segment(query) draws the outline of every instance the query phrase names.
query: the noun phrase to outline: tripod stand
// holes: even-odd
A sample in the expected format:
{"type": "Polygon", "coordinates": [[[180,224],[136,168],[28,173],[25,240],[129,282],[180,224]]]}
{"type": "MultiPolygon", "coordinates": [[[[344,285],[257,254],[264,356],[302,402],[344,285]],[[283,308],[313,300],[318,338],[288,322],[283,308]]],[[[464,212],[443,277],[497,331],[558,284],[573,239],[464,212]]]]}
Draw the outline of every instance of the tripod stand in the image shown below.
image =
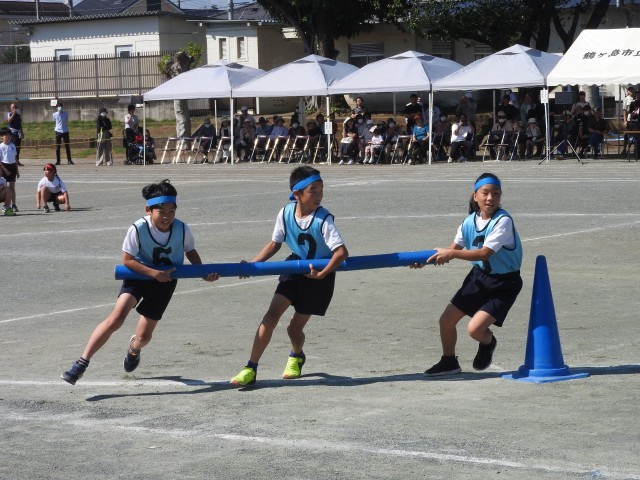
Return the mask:
{"type": "Polygon", "coordinates": [[[539,165],[546,161],[549,161],[551,156],[556,152],[558,151],[558,149],[563,142],[566,142],[568,146],[575,156],[577,160],[580,164],[584,164],[584,163],[577,152],[575,148],[569,139],[563,139],[559,144],[555,146],[551,152],[548,152],[544,159],[543,159],[539,163],[539,165]]]}

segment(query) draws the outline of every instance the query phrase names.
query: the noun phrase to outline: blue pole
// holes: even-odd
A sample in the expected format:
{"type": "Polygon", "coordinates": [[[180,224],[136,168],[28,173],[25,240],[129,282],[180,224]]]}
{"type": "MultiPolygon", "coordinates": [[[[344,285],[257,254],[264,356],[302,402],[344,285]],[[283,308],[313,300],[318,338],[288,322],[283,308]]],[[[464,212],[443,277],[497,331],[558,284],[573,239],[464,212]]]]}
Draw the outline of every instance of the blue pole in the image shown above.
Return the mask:
{"type": "MultiPolygon", "coordinates": [[[[289,274],[305,274],[310,272],[309,265],[313,265],[314,269],[321,270],[329,263],[329,259],[315,259],[313,260],[295,260],[268,262],[208,264],[196,265],[178,265],[170,267],[162,266],[157,269],[166,269],[175,268],[171,278],[200,278],[214,272],[222,276],[259,276],[289,274]]],[[[337,270],[343,271],[397,267],[424,263],[437,252],[433,250],[423,250],[425,251],[391,253],[387,254],[370,255],[349,257],[337,270]]],[[[122,265],[117,265],[115,269],[115,280],[149,280],[149,277],[139,274],[122,265]]]]}

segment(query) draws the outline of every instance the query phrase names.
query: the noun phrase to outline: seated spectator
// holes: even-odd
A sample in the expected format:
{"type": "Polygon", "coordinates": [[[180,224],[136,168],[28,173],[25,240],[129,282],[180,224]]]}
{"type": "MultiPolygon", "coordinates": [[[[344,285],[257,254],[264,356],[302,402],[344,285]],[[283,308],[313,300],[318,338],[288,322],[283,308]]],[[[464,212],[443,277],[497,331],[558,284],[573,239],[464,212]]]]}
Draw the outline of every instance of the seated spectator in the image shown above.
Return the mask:
{"type": "Polygon", "coordinates": [[[298,136],[305,136],[306,134],[306,129],[301,125],[298,122],[295,118],[292,118],[291,125],[291,126],[288,131],[288,133],[289,137],[293,139],[297,137],[298,136]]]}
{"type": "Polygon", "coordinates": [[[256,126],[256,122],[255,117],[252,116],[248,111],[248,107],[246,106],[242,106],[240,110],[240,114],[237,118],[237,124],[240,129],[243,124],[244,124],[244,121],[248,119],[254,127],[256,126]]]}
{"type": "MultiPolygon", "coordinates": [[[[545,142],[545,138],[535,118],[530,118],[527,123],[525,134],[526,139],[524,144],[524,148],[526,152],[526,158],[532,158],[534,146],[536,148],[535,157],[541,157],[543,148],[545,142]]],[[[520,154],[521,158],[525,152],[521,150],[520,154]]]]}
{"type": "MultiPolygon", "coordinates": [[[[314,121],[309,121],[307,124],[307,136],[309,137],[308,144],[308,148],[312,151],[316,149],[320,145],[326,145],[326,138],[323,134],[323,132],[319,124],[314,121]]],[[[322,120],[324,122],[323,117],[322,120]]]]}
{"type": "Polygon", "coordinates": [[[496,114],[502,111],[505,115],[505,117],[508,121],[513,122],[517,120],[519,116],[519,110],[515,106],[510,103],[510,99],[509,95],[503,95],[501,103],[496,108],[496,114]]]}
{"type": "Polygon", "coordinates": [[[425,162],[429,144],[429,127],[423,123],[423,118],[419,115],[414,115],[414,125],[412,135],[412,140],[411,149],[409,153],[409,164],[417,164],[425,162]]]}
{"type": "Polygon", "coordinates": [[[433,144],[436,160],[444,160],[446,157],[446,147],[450,146],[451,138],[451,124],[446,115],[441,114],[437,122],[435,122],[433,130],[433,144]]]}
{"type": "Polygon", "coordinates": [[[378,163],[380,155],[383,149],[384,145],[384,138],[380,129],[374,126],[375,127],[371,127],[371,137],[368,143],[365,147],[364,156],[364,164],[373,164],[375,159],[375,163],[378,163]]]}
{"type": "Polygon", "coordinates": [[[568,109],[563,112],[563,120],[559,125],[557,134],[555,140],[557,144],[557,159],[561,159],[567,156],[569,142],[573,148],[575,148],[578,134],[578,125],[568,109]]]}
{"type": "Polygon", "coordinates": [[[448,159],[448,164],[454,161],[463,162],[473,155],[474,144],[473,140],[474,132],[474,127],[467,123],[467,117],[463,114],[459,116],[458,121],[452,125],[451,134],[451,146],[450,155],[448,159]]]}
{"type": "Polygon", "coordinates": [[[256,135],[261,136],[268,136],[270,135],[273,128],[273,125],[269,125],[266,120],[265,117],[261,117],[258,119],[258,123],[256,126],[256,135]]]}
{"type": "Polygon", "coordinates": [[[602,117],[602,112],[600,107],[595,107],[593,110],[593,115],[590,119],[588,125],[589,138],[588,141],[588,148],[593,151],[593,156],[595,159],[599,158],[601,145],[604,141],[604,136],[609,130],[608,122],[602,117]]]}
{"type": "Polygon", "coordinates": [[[208,161],[207,153],[211,150],[216,148],[217,144],[217,138],[215,128],[212,124],[210,118],[205,118],[204,123],[197,128],[192,137],[199,138],[205,137],[207,139],[200,142],[200,149],[205,155],[204,163],[207,163],[208,161]]]}
{"type": "Polygon", "coordinates": [[[353,165],[356,161],[359,150],[359,144],[358,130],[352,118],[346,118],[343,124],[343,134],[340,145],[340,155],[341,159],[339,163],[341,165],[346,164],[353,165]],[[347,158],[347,162],[345,162],[345,158],[347,158]]]}
{"type": "MultiPolygon", "coordinates": [[[[216,158],[216,162],[220,162],[229,157],[230,155],[232,129],[230,120],[227,118],[222,118],[219,133],[218,158],[216,158]]],[[[234,134],[238,132],[234,132],[234,134]]]]}
{"type": "Polygon", "coordinates": [[[580,112],[579,108],[580,110],[581,108],[584,112],[584,107],[588,105],[590,106],[588,102],[586,100],[586,92],[582,91],[580,91],[578,95],[578,101],[573,104],[571,109],[571,113],[574,117],[578,115],[580,112]]]}
{"type": "Polygon", "coordinates": [[[239,153],[239,161],[248,161],[252,149],[255,143],[256,137],[256,128],[252,125],[250,119],[245,119],[235,143],[239,153]]]}
{"type": "MultiPolygon", "coordinates": [[[[504,111],[499,111],[497,114],[497,121],[483,141],[489,143],[489,148],[491,159],[499,159],[495,147],[496,144],[500,143],[504,140],[508,140],[507,135],[511,134],[506,132],[514,132],[514,127],[512,122],[508,120],[504,111]]],[[[507,146],[503,152],[501,152],[503,157],[508,156],[510,153],[511,146],[507,146]]]]}
{"type": "Polygon", "coordinates": [[[271,131],[270,136],[269,134],[270,139],[275,139],[279,137],[289,137],[289,130],[284,123],[284,117],[276,117],[275,123],[271,131]]]}
{"type": "Polygon", "coordinates": [[[144,140],[145,144],[146,160],[147,163],[153,163],[157,158],[155,151],[156,146],[155,141],[151,136],[149,129],[145,129],[145,135],[144,140]]]}

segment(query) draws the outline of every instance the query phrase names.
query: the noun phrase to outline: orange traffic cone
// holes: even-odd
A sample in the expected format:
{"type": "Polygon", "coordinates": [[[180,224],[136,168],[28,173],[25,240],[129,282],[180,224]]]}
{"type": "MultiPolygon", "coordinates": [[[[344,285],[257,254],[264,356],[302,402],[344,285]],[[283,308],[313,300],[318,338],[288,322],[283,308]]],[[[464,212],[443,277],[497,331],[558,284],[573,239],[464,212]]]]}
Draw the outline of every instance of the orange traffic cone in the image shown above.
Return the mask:
{"type": "Polygon", "coordinates": [[[572,374],[568,366],[564,364],[556,318],[547,267],[545,256],[537,256],[533,289],[525,359],[525,363],[513,374],[503,375],[504,378],[536,383],[543,383],[574,379],[587,377],[589,373],[580,373],[572,374]]]}

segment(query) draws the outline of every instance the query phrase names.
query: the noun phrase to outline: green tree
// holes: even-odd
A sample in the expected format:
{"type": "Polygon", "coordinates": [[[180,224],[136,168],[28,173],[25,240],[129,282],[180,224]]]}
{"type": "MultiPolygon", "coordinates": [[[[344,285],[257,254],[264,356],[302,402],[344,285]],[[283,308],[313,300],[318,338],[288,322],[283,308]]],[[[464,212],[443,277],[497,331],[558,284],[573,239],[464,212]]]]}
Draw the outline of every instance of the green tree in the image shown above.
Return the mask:
{"type": "Polygon", "coordinates": [[[597,28],[606,14],[610,0],[510,0],[479,0],[464,2],[457,0],[423,0],[414,2],[408,17],[409,29],[418,35],[455,40],[466,39],[490,45],[494,50],[501,50],[515,43],[526,45],[534,44],[538,50],[549,51],[552,24],[562,40],[565,52],[573,42],[581,13],[590,13],[586,28],[597,28]]]}
{"type": "Polygon", "coordinates": [[[25,63],[30,62],[30,49],[29,45],[23,44],[18,42],[14,45],[5,47],[0,50],[0,64],[25,63]]]}
{"type": "Polygon", "coordinates": [[[408,10],[411,0],[257,0],[269,13],[272,17],[279,20],[296,29],[304,44],[305,52],[309,54],[317,54],[330,58],[335,59],[339,52],[335,49],[335,39],[342,36],[350,38],[364,31],[369,31],[375,22],[390,23],[398,23],[398,19],[408,10]]]}
{"type": "MultiPolygon", "coordinates": [[[[202,53],[202,47],[190,42],[183,49],[171,55],[164,55],[158,63],[158,69],[168,80],[180,74],[195,68],[200,64],[202,53]]],[[[178,137],[189,137],[191,134],[191,125],[188,104],[188,100],[174,100],[174,106],[176,121],[176,133],[178,137]]]]}

